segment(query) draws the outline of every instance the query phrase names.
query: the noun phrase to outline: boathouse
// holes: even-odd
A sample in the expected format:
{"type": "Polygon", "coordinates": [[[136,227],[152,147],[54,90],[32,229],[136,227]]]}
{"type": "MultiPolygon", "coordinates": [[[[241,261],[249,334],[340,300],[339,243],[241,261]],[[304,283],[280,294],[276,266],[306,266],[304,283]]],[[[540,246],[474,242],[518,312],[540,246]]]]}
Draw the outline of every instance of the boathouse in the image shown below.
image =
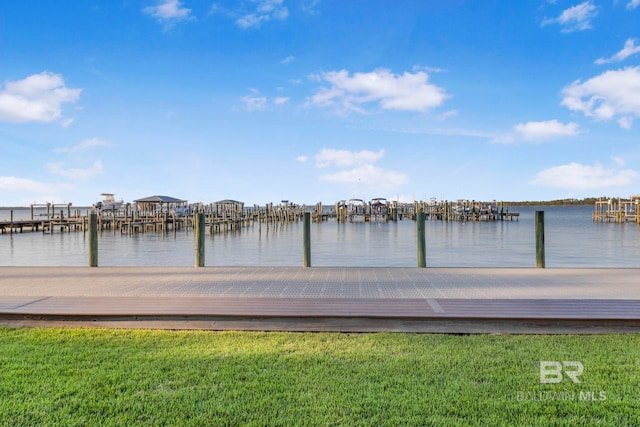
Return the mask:
{"type": "Polygon", "coordinates": [[[168,196],[154,195],[145,198],[134,200],[139,211],[144,212],[169,212],[178,207],[183,207],[187,206],[187,201],[168,196]]]}
{"type": "Polygon", "coordinates": [[[242,210],[243,209],[245,204],[244,202],[228,199],[223,199],[225,200],[220,200],[213,203],[212,204],[213,206],[224,209],[238,209],[242,210]]]}

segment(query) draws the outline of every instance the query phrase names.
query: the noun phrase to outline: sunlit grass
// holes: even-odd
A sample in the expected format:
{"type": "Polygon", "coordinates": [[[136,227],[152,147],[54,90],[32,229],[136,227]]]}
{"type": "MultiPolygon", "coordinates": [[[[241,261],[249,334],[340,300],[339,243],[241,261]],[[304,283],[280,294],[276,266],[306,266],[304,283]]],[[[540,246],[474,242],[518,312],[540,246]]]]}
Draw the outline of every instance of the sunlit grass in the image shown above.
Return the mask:
{"type": "Polygon", "coordinates": [[[299,333],[275,333],[64,329],[24,329],[0,328],[0,424],[9,426],[44,425],[454,425],[466,426],[479,425],[640,426],[640,335],[566,336],[531,336],[299,333]],[[567,379],[560,384],[539,384],[539,364],[540,360],[579,361],[586,367],[578,385],[567,379]],[[583,399],[592,391],[597,399],[604,390],[607,400],[588,401],[583,399]],[[562,393],[575,398],[566,400],[556,398],[562,393]]]}

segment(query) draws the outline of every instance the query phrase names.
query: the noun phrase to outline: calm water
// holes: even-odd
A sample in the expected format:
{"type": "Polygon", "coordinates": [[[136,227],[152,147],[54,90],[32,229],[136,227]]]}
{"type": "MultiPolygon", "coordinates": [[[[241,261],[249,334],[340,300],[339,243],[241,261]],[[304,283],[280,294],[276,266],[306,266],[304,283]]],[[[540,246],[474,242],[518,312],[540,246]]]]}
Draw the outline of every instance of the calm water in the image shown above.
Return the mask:
{"type": "MultiPolygon", "coordinates": [[[[426,221],[427,265],[433,267],[535,267],[535,242],[534,211],[545,210],[546,267],[640,267],[640,226],[633,224],[594,224],[591,219],[592,207],[517,207],[510,209],[521,213],[519,221],[450,223],[439,221],[426,221]]],[[[333,222],[311,225],[312,266],[417,266],[416,224],[412,221],[339,224],[333,222]]],[[[269,227],[256,225],[234,233],[218,234],[206,237],[206,266],[302,266],[302,223],[296,223],[269,227]]],[[[142,233],[129,236],[106,231],[99,238],[99,265],[104,266],[191,266],[194,262],[194,233],[181,231],[176,234],[142,233]]],[[[0,236],[0,266],[87,266],[88,239],[82,232],[46,234],[39,232],[0,236]]],[[[23,212],[14,212],[14,218],[31,215],[28,209],[23,212]]],[[[0,209],[0,219],[8,219],[8,211],[0,209]]]]}

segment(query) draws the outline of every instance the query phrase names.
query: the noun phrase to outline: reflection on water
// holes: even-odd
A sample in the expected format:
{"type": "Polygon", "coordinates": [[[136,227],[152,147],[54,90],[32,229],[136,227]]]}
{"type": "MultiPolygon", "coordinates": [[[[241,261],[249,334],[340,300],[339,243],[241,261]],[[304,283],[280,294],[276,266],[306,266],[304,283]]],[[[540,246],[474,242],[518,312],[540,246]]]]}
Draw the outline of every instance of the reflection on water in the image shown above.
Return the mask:
{"type": "MultiPolygon", "coordinates": [[[[449,223],[438,221],[426,221],[427,265],[433,267],[535,267],[534,210],[545,210],[546,267],[640,267],[640,226],[633,223],[621,224],[592,223],[591,217],[592,207],[520,207],[511,210],[521,212],[520,221],[449,223]]],[[[416,225],[412,220],[399,222],[338,224],[334,222],[311,225],[312,266],[401,266],[412,267],[417,265],[416,225]]],[[[218,234],[206,237],[206,266],[302,266],[302,223],[294,223],[267,227],[256,225],[234,233],[218,234]]],[[[99,239],[99,265],[104,266],[190,266],[194,264],[194,233],[181,231],[175,234],[142,233],[129,236],[104,232],[99,239]]],[[[0,266],[87,266],[88,240],[82,232],[46,234],[29,233],[0,236],[0,266]]]]}

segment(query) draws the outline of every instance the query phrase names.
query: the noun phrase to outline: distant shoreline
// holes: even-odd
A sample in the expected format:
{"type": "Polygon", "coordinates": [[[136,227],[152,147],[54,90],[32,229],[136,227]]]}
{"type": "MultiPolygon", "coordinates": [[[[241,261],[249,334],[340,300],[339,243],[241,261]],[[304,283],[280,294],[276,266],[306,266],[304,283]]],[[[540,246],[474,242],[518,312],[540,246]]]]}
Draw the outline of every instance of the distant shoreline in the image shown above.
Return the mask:
{"type": "Polygon", "coordinates": [[[577,203],[566,202],[562,203],[553,201],[542,202],[544,201],[539,201],[537,202],[503,202],[505,206],[577,206],[575,207],[582,206],[593,206],[596,202],[575,202],[577,203]]]}

